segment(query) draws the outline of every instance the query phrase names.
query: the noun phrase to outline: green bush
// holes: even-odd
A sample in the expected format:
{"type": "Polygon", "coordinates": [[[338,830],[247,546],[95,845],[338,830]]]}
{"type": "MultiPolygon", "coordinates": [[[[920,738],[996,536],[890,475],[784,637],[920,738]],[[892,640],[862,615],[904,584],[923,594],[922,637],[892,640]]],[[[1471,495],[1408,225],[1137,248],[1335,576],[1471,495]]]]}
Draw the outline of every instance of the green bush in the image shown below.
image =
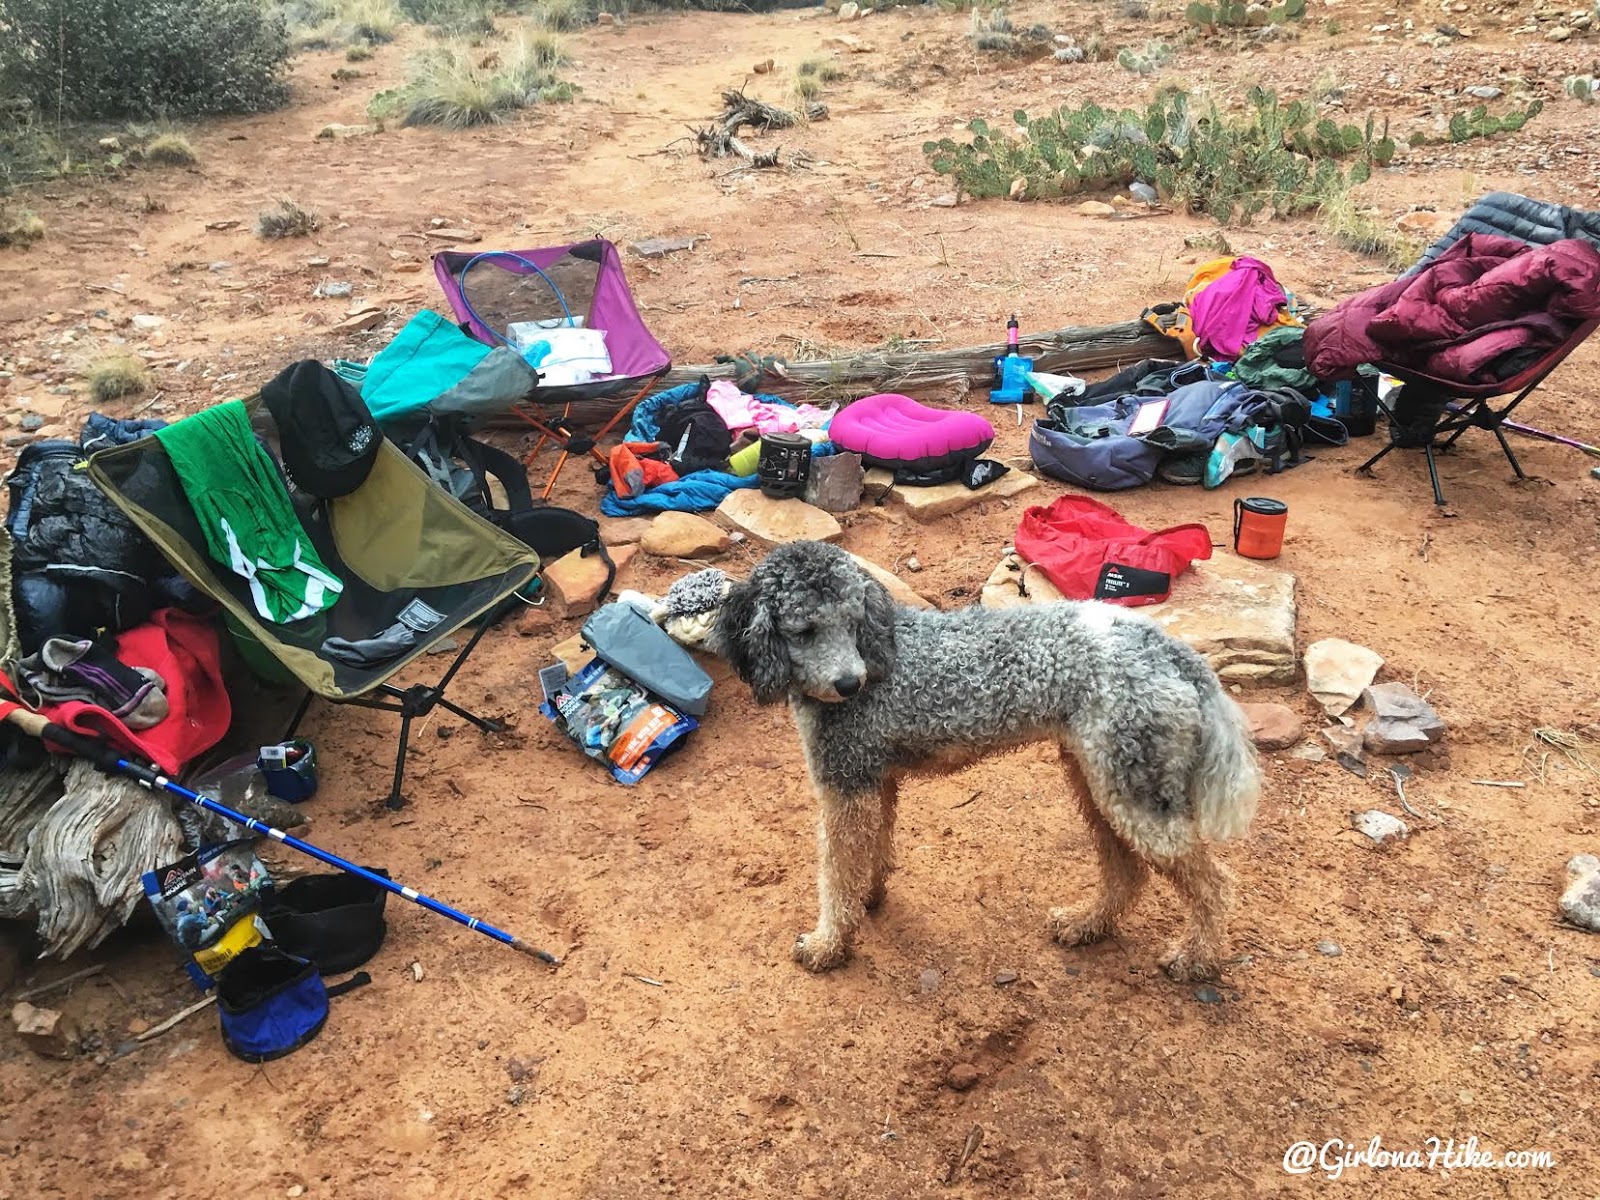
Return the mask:
{"type": "Polygon", "coordinates": [[[1018,109],[1012,116],[1022,135],[1016,138],[976,120],[968,125],[973,141],[959,144],[948,138],[923,144],[935,172],[953,176],[961,189],[976,199],[1022,194],[1029,199],[1047,199],[1145,181],[1178,207],[1208,214],[1220,222],[1247,221],[1266,209],[1279,216],[1314,210],[1370,177],[1372,165],[1388,165],[1397,147],[1369,118],[1364,127],[1314,119],[1314,108],[1301,100],[1282,105],[1275,93],[1255,86],[1248,91],[1245,115],[1230,119],[1213,106],[1204,112],[1192,112],[1190,96],[1177,88],[1164,89],[1144,111],[1064,107],[1037,119],[1018,109]]]}
{"type": "Polygon", "coordinates": [[[290,50],[283,19],[258,0],[0,0],[0,28],[6,28],[0,56],[0,95],[29,97],[42,114],[87,119],[136,118],[263,111],[283,104],[289,93],[283,77],[290,50]]]}

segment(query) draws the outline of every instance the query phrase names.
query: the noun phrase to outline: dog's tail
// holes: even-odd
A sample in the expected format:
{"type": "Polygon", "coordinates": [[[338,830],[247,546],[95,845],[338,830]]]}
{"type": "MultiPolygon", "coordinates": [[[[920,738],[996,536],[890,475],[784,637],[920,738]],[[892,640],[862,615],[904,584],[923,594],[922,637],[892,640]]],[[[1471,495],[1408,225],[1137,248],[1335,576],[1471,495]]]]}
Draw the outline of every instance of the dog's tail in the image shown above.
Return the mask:
{"type": "Polygon", "coordinates": [[[1182,646],[1183,673],[1195,687],[1200,699],[1201,713],[1199,755],[1190,779],[1190,800],[1200,835],[1211,840],[1226,840],[1244,835],[1256,811],[1262,781],[1257,757],[1242,710],[1224,691],[1209,664],[1195,650],[1182,646]]]}

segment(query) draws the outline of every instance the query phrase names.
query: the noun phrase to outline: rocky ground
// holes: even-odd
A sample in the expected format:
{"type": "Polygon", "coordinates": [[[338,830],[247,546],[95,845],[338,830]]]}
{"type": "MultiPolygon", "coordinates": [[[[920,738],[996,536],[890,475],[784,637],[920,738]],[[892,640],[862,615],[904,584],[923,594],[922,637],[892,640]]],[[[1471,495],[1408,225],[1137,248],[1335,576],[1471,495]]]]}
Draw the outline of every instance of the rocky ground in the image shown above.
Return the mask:
{"type": "MultiPolygon", "coordinates": [[[[1157,888],[1112,943],[1065,953],[1045,938],[1045,910],[1083,898],[1095,878],[1089,843],[1048,748],[1026,749],[906,790],[895,879],[852,964],[825,978],[801,974],[787,952],[813,916],[811,806],[788,713],[760,707],[718,667],[712,710],[686,750],[631,790],[608,783],[536,713],[537,671],[578,622],[508,624],[490,634],[458,686],[464,703],[512,719],[512,733],[487,739],[445,716],[422,729],[406,812],[377,809],[394,725],[380,714],[312,710],[324,772],[311,837],[565,954],[555,973],[400,903],[368,988],[338,999],[322,1037],[288,1060],[252,1069],[225,1055],[208,1011],[122,1058],[115,1046],[191,1003],[194,994],[159,937],[141,925],[73,964],[5,964],[6,996],[97,962],[102,972],[37,1000],[77,1026],[70,1057],[56,1061],[0,1035],[0,1197],[675,1195],[1279,1195],[1298,1185],[1282,1162],[1297,1140],[1427,1151],[1427,1137],[1553,1154],[1548,1169],[1348,1169],[1360,1194],[1571,1197],[1592,1191],[1600,941],[1561,917],[1568,860],[1600,849],[1600,775],[1535,729],[1600,740],[1594,645],[1600,486],[1577,451],[1519,439],[1530,482],[1516,487],[1491,440],[1470,438],[1442,466],[1449,508],[1434,509],[1420,458],[1396,453],[1369,479],[1350,470],[1376,447],[1362,440],[1270,481],[1211,492],[1158,485],[1114,497],[1119,512],[1148,527],[1204,521],[1219,549],[1171,602],[1179,609],[1259,584],[1276,600],[1277,673],[1232,679],[1272,740],[1263,808],[1249,839],[1224,850],[1239,883],[1230,968],[1214,990],[1171,985],[1153,965],[1181,915],[1157,888]],[[1307,689],[1304,657],[1330,639],[1368,648],[1446,731],[1404,758],[1379,755],[1307,689]],[[1260,489],[1288,503],[1294,625],[1285,651],[1283,578],[1244,578],[1225,548],[1233,498],[1260,489]],[[1371,811],[1407,827],[1380,842],[1351,823],[1371,811]]],[[[1593,68],[1600,42],[1568,9],[1458,1],[1447,5],[1320,4],[1283,40],[1183,40],[1177,5],[1021,4],[1012,19],[1076,38],[1177,46],[1161,75],[973,51],[964,14],[898,9],[846,23],[814,13],[661,16],[588,31],[576,42],[578,102],[474,133],[413,130],[317,140],[328,124],[360,125],[370,94],[399,80],[413,33],[340,82],[337,51],[302,58],[291,110],[191,129],[199,167],[48,184],[29,197],[50,231],[35,248],[0,250],[0,405],[12,445],[82,421],[85,369],[107,348],[129,348],[151,366],[155,389],[109,411],[174,416],[252,388],[296,357],[369,356],[416,308],[440,303],[426,259],[441,244],[530,247],[582,236],[699,238],[693,249],[627,263],[646,318],[680,363],[752,346],[803,359],[823,348],[992,342],[1013,310],[1030,330],[1119,321],[1183,289],[1205,221],[1166,213],[1127,222],[1045,204],[946,203],[920,147],[968,122],[1065,102],[1133,103],[1171,81],[1230,97],[1252,82],[1387,116],[1398,134],[1434,129],[1481,87],[1548,105],[1521,133],[1457,145],[1418,142],[1362,191],[1383,220],[1430,229],[1495,187],[1600,208],[1595,109],[1561,95],[1562,79],[1593,68]],[[810,168],[744,172],[682,152],[687,127],[709,123],[730,86],[783,104],[800,61],[834,53],[845,76],[823,89],[830,117],[760,144],[808,151],[810,168]],[[266,243],[250,232],[257,211],[286,194],[322,217],[313,236],[266,243]]],[[[931,517],[894,498],[838,517],[840,542],[940,608],[978,601],[1027,507],[1065,490],[1049,481],[931,517]]],[[[1233,249],[1266,258],[1296,295],[1321,306],[1390,275],[1305,220],[1226,230],[1233,249]]],[[[1532,423],[1600,444],[1600,350],[1587,347],[1523,407],[1532,423]]],[[[642,549],[618,583],[656,593],[697,564],[642,549]]],[[[725,570],[747,570],[761,546],[707,538],[725,570]]],[[[996,457],[1023,455],[1026,432],[998,407],[996,457]]],[[[569,469],[557,500],[593,512],[591,482],[569,469]]],[[[1393,719],[1432,722],[1392,690],[1393,719]]]]}

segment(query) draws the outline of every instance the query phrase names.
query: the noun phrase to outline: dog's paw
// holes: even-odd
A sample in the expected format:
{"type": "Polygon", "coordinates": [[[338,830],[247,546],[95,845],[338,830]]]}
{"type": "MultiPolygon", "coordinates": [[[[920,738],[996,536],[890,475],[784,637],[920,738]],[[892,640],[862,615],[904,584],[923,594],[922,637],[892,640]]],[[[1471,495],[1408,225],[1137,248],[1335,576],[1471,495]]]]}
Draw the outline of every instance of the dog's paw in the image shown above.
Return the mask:
{"type": "Polygon", "coordinates": [[[814,932],[796,937],[792,953],[793,958],[808,970],[817,973],[826,971],[844,962],[849,952],[840,941],[824,939],[814,932]]]}
{"type": "Polygon", "coordinates": [[[1048,927],[1052,938],[1063,946],[1076,946],[1092,944],[1104,940],[1112,935],[1114,929],[1110,920],[1093,911],[1087,913],[1065,908],[1050,909],[1048,927]]]}
{"type": "Polygon", "coordinates": [[[1171,949],[1159,959],[1159,964],[1168,977],[1176,982],[1216,982],[1220,977],[1220,968],[1208,959],[1197,955],[1191,947],[1181,945],[1171,949]]]}

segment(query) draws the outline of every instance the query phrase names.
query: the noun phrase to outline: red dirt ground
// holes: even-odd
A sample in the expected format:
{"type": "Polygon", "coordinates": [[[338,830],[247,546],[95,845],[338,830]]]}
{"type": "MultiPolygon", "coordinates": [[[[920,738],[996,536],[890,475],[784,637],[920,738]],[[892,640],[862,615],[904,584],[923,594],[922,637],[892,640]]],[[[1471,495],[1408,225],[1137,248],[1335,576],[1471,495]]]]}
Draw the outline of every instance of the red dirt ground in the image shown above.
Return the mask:
{"type": "MultiPolygon", "coordinates": [[[[325,765],[311,837],[567,955],[555,973],[398,902],[371,987],[337,1000],[323,1036],[290,1059],[255,1069],[226,1056],[208,1012],[124,1059],[49,1062],[0,1037],[0,1198],[651,1196],[655,1195],[1240,1197],[1307,1194],[1281,1161],[1299,1139],[1422,1150],[1429,1136],[1554,1154],[1547,1171],[1349,1169],[1346,1195],[1594,1196],[1600,940],[1556,921],[1563,862],[1600,846],[1600,776],[1528,751],[1536,725],[1600,732],[1595,613],[1598,483],[1578,452],[1519,439],[1531,482],[1517,488],[1489,438],[1469,438],[1443,468],[1451,508],[1435,512],[1419,457],[1396,454],[1369,480],[1349,470],[1376,447],[1360,441],[1270,483],[1292,512],[1282,565],[1299,576],[1300,644],[1335,635],[1370,645],[1439,709],[1451,732],[1407,787],[1425,817],[1408,843],[1377,852],[1345,827],[1349,810],[1394,804],[1388,780],[1274,754],[1253,836],[1223,852],[1240,879],[1233,964],[1213,1006],[1165,980],[1153,963],[1179,916],[1157,889],[1111,944],[1065,953],[1045,938],[1045,912],[1093,886],[1094,861],[1049,749],[1024,750],[906,792],[890,898],[845,969],[811,978],[789,961],[789,944],[813,919],[812,811],[790,719],[720,673],[713,710],[684,753],[631,790],[607,782],[536,714],[537,672],[557,638],[494,630],[458,686],[460,701],[514,719],[514,733],[487,739],[444,717],[422,730],[405,813],[375,810],[394,725],[383,715],[316,709],[312,730],[325,765]],[[954,1063],[977,1067],[970,1091],[946,1086],[954,1063]],[[1521,790],[1475,787],[1475,779],[1524,780],[1521,790]],[[982,1145],[952,1171],[975,1125],[982,1145]]],[[[743,173],[659,152],[769,56],[780,66],[750,90],[780,102],[795,67],[840,27],[813,14],[666,16],[577,40],[579,102],[481,132],[401,131],[336,144],[312,140],[325,123],[359,121],[368,95],[400,78],[406,44],[380,49],[367,80],[332,86],[335,52],[301,60],[292,110],[194,129],[198,169],[44,188],[30,199],[52,231],[42,247],[0,253],[0,317],[12,397],[72,379],[107,333],[86,325],[96,309],[167,316],[148,350],[169,416],[248,390],[295,357],[371,354],[387,334],[329,337],[343,302],[310,299],[320,278],[343,279],[403,317],[439,300],[426,264],[430,218],[482,232],[484,246],[541,245],[573,235],[710,237],[691,253],[628,266],[648,319],[680,363],[751,345],[788,352],[927,338],[949,347],[992,340],[1013,308],[1031,329],[1121,320],[1181,290],[1199,221],[1170,215],[1114,224],[1049,204],[927,205],[948,186],[927,170],[919,145],[970,119],[1072,100],[1130,101],[1157,85],[1108,65],[1004,64],[967,48],[964,15],[897,10],[848,27],[875,49],[844,57],[828,120],[784,136],[820,160],[812,171],[743,173]],[[247,231],[254,212],[288,194],[325,217],[313,239],[265,244],[247,231]]],[[[1368,187],[1387,216],[1435,205],[1446,219],[1497,186],[1597,208],[1596,110],[1558,99],[1560,77],[1588,67],[1597,43],[1515,33],[1529,6],[1473,5],[1476,36],[1434,51],[1398,35],[1442,19],[1434,6],[1346,3],[1306,21],[1301,38],[1249,53],[1188,46],[1162,76],[1227,95],[1256,80],[1302,96],[1324,70],[1402,126],[1459,108],[1443,89],[1519,79],[1552,103],[1515,138],[1424,150],[1368,187]]],[[[845,545],[889,567],[915,553],[926,569],[905,579],[941,606],[971,603],[1022,513],[999,501],[923,527],[880,508],[848,516],[845,545]]],[[[110,1046],[190,1002],[194,993],[155,936],[134,930],[85,957],[107,970],[53,1000],[110,1046]]],[[[1323,306],[1388,275],[1300,221],[1227,231],[1235,250],[1265,256],[1297,294],[1323,306]]],[[[1531,422],[1600,443],[1600,353],[1587,348],[1523,407],[1531,422]]],[[[1121,512],[1148,526],[1203,519],[1222,545],[1233,493],[1155,486],[1115,498],[1121,512]]],[[[1113,18],[1099,6],[1031,3],[1015,19],[1082,34],[1104,18],[1119,45],[1178,35],[1181,21],[1113,18]]],[[[619,584],[659,591],[686,568],[641,556],[619,584]]],[[[593,511],[589,481],[571,471],[557,498],[593,511]]],[[[998,408],[1001,457],[1024,452],[1023,435],[998,408]]],[[[1289,688],[1251,697],[1283,700],[1311,720],[1309,696],[1289,688]]],[[[24,966],[17,988],[82,964],[24,966]]]]}

